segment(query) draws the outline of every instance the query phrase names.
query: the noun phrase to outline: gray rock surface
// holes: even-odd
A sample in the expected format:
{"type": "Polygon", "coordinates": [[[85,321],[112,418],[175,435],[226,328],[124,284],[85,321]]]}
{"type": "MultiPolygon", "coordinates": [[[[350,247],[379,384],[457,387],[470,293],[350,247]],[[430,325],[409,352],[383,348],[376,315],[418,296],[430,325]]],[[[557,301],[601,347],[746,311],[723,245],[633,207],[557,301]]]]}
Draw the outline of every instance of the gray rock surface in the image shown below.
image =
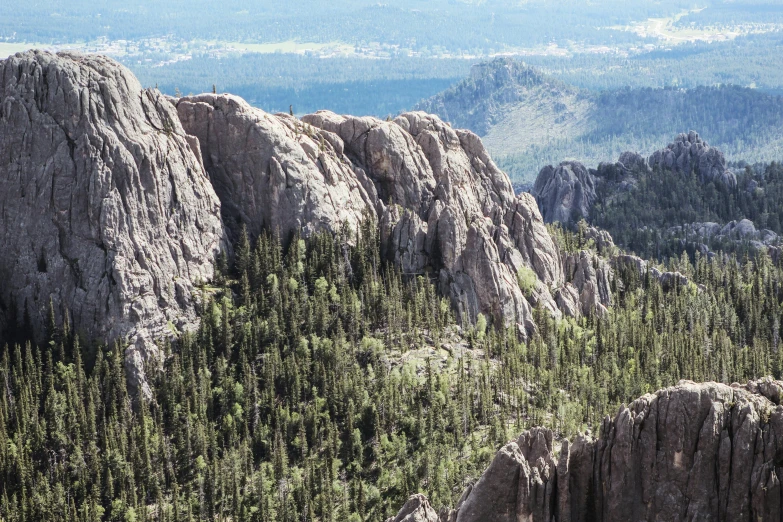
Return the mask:
{"type": "MultiPolygon", "coordinates": [[[[517,284],[517,273],[523,268],[530,268],[546,287],[563,285],[563,273],[558,251],[547,231],[533,199],[527,194],[515,195],[508,177],[496,167],[477,136],[467,131],[455,130],[434,116],[419,112],[405,113],[392,122],[338,115],[322,111],[302,118],[304,122],[339,137],[355,171],[368,178],[377,197],[375,208],[381,228],[382,249],[386,257],[395,261],[406,274],[437,273],[441,291],[451,298],[459,317],[474,321],[479,313],[503,324],[517,324],[523,337],[533,329],[531,306],[517,284]]],[[[547,291],[545,299],[555,309],[554,301],[547,291]]]]}
{"type": "Polygon", "coordinates": [[[154,341],[195,323],[196,283],[209,281],[223,233],[219,213],[219,202],[200,163],[196,140],[184,133],[173,106],[156,90],[145,90],[127,69],[102,56],[26,51],[0,62],[0,242],[0,299],[7,310],[14,304],[20,315],[27,309],[36,333],[44,332],[50,299],[60,322],[68,311],[74,330],[84,338],[107,342],[120,340],[126,348],[130,386],[145,387],[142,361],[157,354],[154,341]]]}
{"type": "Polygon", "coordinates": [[[735,187],[737,183],[736,175],[726,167],[726,162],[722,152],[703,141],[695,131],[691,131],[687,134],[681,133],[674,141],[665,148],[655,152],[651,155],[648,162],[651,169],[662,168],[688,174],[693,171],[697,172],[703,182],[719,181],[731,187],[735,187]]]}
{"type": "Polygon", "coordinates": [[[388,518],[386,522],[440,522],[440,518],[438,514],[431,506],[426,498],[422,494],[417,494],[410,497],[403,507],[395,517],[388,518]]]}
{"type": "Polygon", "coordinates": [[[648,168],[647,161],[640,153],[627,151],[620,155],[618,162],[623,165],[623,167],[629,171],[643,171],[648,168]]]}
{"type": "Polygon", "coordinates": [[[346,222],[354,231],[359,220],[369,215],[379,223],[382,252],[408,275],[435,274],[442,293],[450,297],[459,318],[473,323],[480,313],[500,324],[516,324],[523,338],[534,329],[531,306],[539,304],[556,316],[562,314],[549,288],[560,288],[565,282],[560,253],[549,235],[533,198],[528,194],[515,195],[508,177],[496,167],[477,135],[452,128],[436,117],[420,112],[403,113],[393,121],[342,116],[324,110],[304,117],[299,121],[287,115],[268,115],[233,96],[206,94],[175,101],[184,129],[199,138],[205,166],[223,203],[223,219],[235,232],[240,223],[246,224],[252,235],[269,228],[280,230],[283,237],[295,231],[334,230],[346,222]],[[540,281],[526,295],[517,285],[517,273],[530,269],[540,281]]]}
{"type": "Polygon", "coordinates": [[[566,280],[575,290],[578,297],[578,309],[583,316],[594,312],[600,315],[605,314],[612,301],[611,288],[612,269],[604,259],[589,251],[580,251],[579,253],[563,255],[563,263],[566,280]]]}
{"type": "MultiPolygon", "coordinates": [[[[265,228],[277,229],[284,235],[299,230],[334,230],[344,222],[355,229],[358,221],[369,214],[380,224],[382,253],[409,275],[435,274],[442,292],[451,298],[459,318],[473,322],[480,313],[506,325],[516,323],[523,337],[534,329],[531,307],[540,304],[557,317],[562,313],[549,288],[560,288],[565,282],[561,258],[529,193],[516,196],[507,176],[495,166],[478,137],[467,131],[455,130],[434,116],[419,112],[401,114],[393,122],[337,115],[326,110],[303,117],[301,122],[287,115],[268,115],[233,96],[206,94],[175,101],[185,129],[199,138],[205,165],[223,203],[223,217],[232,229],[245,222],[253,235],[265,228]],[[517,272],[531,268],[539,280],[532,292],[523,293],[517,283],[517,272]]],[[[608,304],[608,300],[587,296],[577,306],[578,311],[595,308],[583,302],[608,304]]],[[[596,232],[595,239],[603,245],[612,243],[610,236],[596,232]]],[[[573,304],[561,299],[569,314],[573,304]]],[[[579,293],[588,282],[578,279],[579,293]]]]}
{"type": "Polygon", "coordinates": [[[280,230],[283,238],[295,231],[335,230],[346,222],[354,231],[363,217],[375,218],[380,228],[382,253],[409,275],[435,274],[442,292],[450,297],[460,319],[475,321],[480,313],[505,325],[516,323],[523,338],[533,329],[531,302],[541,302],[556,315],[560,313],[548,288],[564,284],[560,256],[530,195],[515,195],[508,177],[495,166],[477,136],[469,132],[453,129],[434,116],[418,112],[402,114],[392,122],[338,115],[325,111],[305,116],[300,121],[287,115],[268,115],[233,96],[208,94],[178,99],[175,103],[185,130],[199,138],[205,166],[223,203],[223,219],[235,233],[242,222],[254,236],[263,229],[280,230]],[[524,268],[532,269],[541,282],[528,300],[517,284],[517,273],[524,268]]]}
{"type": "Polygon", "coordinates": [[[559,455],[554,454],[552,432],[539,428],[533,429],[502,448],[477,483],[467,490],[461,503],[451,515],[458,522],[581,522],[596,520],[610,522],[678,520],[747,521],[781,520],[781,487],[779,478],[783,472],[783,382],[767,378],[742,385],[681,381],[678,385],[641,397],[626,407],[621,407],[615,417],[605,419],[598,440],[578,435],[573,441],[561,441],[559,455]]]}
{"type": "Polygon", "coordinates": [[[179,99],[175,102],[180,120],[186,132],[198,138],[205,167],[222,203],[223,220],[236,238],[240,225],[245,224],[252,238],[264,230],[278,231],[285,242],[295,231],[307,235],[320,230],[337,230],[345,222],[354,232],[364,215],[373,212],[374,202],[377,198],[372,186],[344,157],[342,140],[331,133],[303,123],[288,115],[271,115],[252,107],[239,97],[228,95],[204,94],[179,99]]]}
{"type": "Polygon", "coordinates": [[[623,152],[616,163],[600,163],[597,169],[588,169],[581,163],[567,160],[556,167],[550,165],[541,169],[531,190],[536,199],[545,222],[573,223],[582,217],[589,218],[591,209],[596,200],[599,191],[604,195],[607,205],[619,195],[637,189],[640,175],[650,173],[650,169],[664,169],[686,174],[696,171],[703,183],[718,181],[735,188],[737,183],[736,175],[727,167],[723,153],[702,140],[696,132],[692,131],[688,134],[680,134],[672,144],[653,153],[647,161],[637,152],[623,152]]]}
{"type": "Polygon", "coordinates": [[[583,229],[584,238],[589,241],[592,241],[599,254],[603,256],[609,255],[615,251],[615,245],[612,237],[608,231],[596,227],[588,226],[583,229]]]}
{"type": "Polygon", "coordinates": [[[570,223],[582,217],[589,217],[591,207],[596,198],[596,182],[593,176],[580,162],[563,162],[558,167],[546,166],[540,171],[531,192],[535,197],[545,222],[553,222],[570,223]]]}
{"type": "Polygon", "coordinates": [[[679,239],[683,247],[688,243],[697,243],[702,254],[712,257],[717,254],[711,251],[710,246],[720,246],[726,243],[732,243],[738,245],[749,245],[758,250],[765,251],[774,258],[779,252],[781,241],[781,237],[770,229],[757,229],[752,221],[745,219],[732,221],[723,225],[711,222],[699,222],[671,227],[665,231],[665,237],[679,239]]]}

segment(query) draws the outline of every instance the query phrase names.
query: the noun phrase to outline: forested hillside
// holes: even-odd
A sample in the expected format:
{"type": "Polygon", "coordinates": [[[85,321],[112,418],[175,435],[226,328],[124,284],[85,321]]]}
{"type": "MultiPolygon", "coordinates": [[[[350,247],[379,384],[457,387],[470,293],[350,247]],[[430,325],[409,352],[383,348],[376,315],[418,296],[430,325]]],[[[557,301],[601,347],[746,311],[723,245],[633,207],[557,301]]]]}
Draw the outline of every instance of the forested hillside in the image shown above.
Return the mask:
{"type": "MultiPolygon", "coordinates": [[[[203,288],[202,324],[199,331],[166,348],[167,360],[152,381],[152,400],[135,402],[126,390],[121,349],[82,344],[69,328],[51,326],[46,344],[27,343],[24,323],[16,331],[16,343],[3,347],[0,365],[0,516],[9,522],[40,520],[258,520],[262,521],[385,520],[415,491],[426,492],[435,505],[452,505],[467,483],[480,474],[498,446],[528,426],[545,424],[563,436],[597,426],[603,416],[634,397],[685,378],[733,382],[769,374],[780,376],[783,363],[778,345],[783,271],[764,256],[755,260],[675,258],[670,265],[692,281],[665,291],[655,279],[622,269],[614,279],[615,304],[606,316],[556,321],[537,309],[538,334],[527,344],[519,343],[515,334],[488,327],[483,319],[460,335],[449,309],[426,279],[407,280],[380,259],[372,227],[367,227],[354,248],[346,244],[347,235],[318,235],[309,241],[296,240],[284,251],[276,239],[264,234],[254,244],[244,235],[236,246],[236,262],[217,280],[218,286],[203,288]]],[[[589,246],[581,235],[552,229],[566,251],[589,246]]]]}
{"type": "Polygon", "coordinates": [[[629,150],[649,154],[667,142],[673,133],[697,129],[705,139],[722,150],[729,161],[773,161],[779,156],[783,139],[783,98],[752,89],[733,86],[682,88],[630,88],[593,92],[569,86],[519,61],[508,59],[499,59],[474,67],[470,78],[419,105],[422,109],[440,114],[455,126],[470,128],[480,134],[500,165],[516,180],[532,180],[542,166],[567,159],[579,161],[592,166],[629,150]]]}
{"type": "Polygon", "coordinates": [[[688,231],[688,224],[715,223],[721,228],[728,222],[748,219],[759,230],[767,229],[779,235],[783,233],[783,170],[778,162],[762,167],[747,167],[737,175],[737,187],[729,187],[719,183],[703,183],[696,174],[683,174],[664,169],[638,174],[637,180],[629,190],[618,190],[609,183],[600,186],[597,200],[591,211],[590,222],[610,231],[614,239],[620,244],[644,257],[667,258],[687,250],[692,256],[702,243],[721,251],[755,252],[754,241],[757,237],[743,237],[738,233],[711,238],[700,235],[694,230],[688,231]],[[687,229],[676,228],[685,225],[687,229]]]}

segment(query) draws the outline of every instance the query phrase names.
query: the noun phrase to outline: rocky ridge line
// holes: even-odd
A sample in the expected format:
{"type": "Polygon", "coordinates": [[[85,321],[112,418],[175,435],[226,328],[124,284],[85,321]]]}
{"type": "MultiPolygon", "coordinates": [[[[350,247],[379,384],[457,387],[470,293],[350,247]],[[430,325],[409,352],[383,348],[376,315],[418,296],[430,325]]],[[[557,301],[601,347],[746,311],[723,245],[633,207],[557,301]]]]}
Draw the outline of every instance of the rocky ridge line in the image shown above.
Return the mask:
{"type": "Polygon", "coordinates": [[[641,172],[650,173],[658,169],[666,169],[685,175],[696,172],[703,183],[718,181],[730,187],[737,187],[737,177],[726,165],[726,161],[722,152],[704,142],[694,130],[687,134],[682,133],[669,145],[646,158],[635,152],[624,152],[616,163],[601,163],[597,169],[588,169],[580,162],[566,161],[555,167],[550,165],[541,169],[531,191],[546,222],[574,223],[580,219],[589,217],[591,208],[598,198],[599,189],[602,185],[611,189],[609,195],[626,191],[635,185],[636,181],[631,174],[641,172]]]}
{"type": "Polygon", "coordinates": [[[345,223],[354,231],[362,218],[374,219],[380,228],[382,254],[408,275],[428,275],[436,280],[442,294],[450,297],[459,319],[474,322],[480,313],[500,324],[516,325],[522,338],[534,330],[531,306],[540,303],[554,314],[587,312],[591,305],[578,304],[579,295],[555,300],[549,288],[561,289],[567,284],[559,251],[548,234],[534,202],[528,195],[515,196],[508,177],[495,166],[478,137],[470,132],[453,129],[436,117],[420,112],[404,113],[392,121],[338,115],[324,110],[298,119],[284,114],[269,115],[232,95],[205,94],[173,100],[185,130],[199,138],[204,165],[223,203],[223,219],[235,236],[241,223],[254,235],[264,229],[278,231],[284,240],[299,231],[308,234],[318,230],[335,231],[345,223]],[[531,270],[538,280],[531,292],[524,294],[517,281],[519,270],[531,270]]]}

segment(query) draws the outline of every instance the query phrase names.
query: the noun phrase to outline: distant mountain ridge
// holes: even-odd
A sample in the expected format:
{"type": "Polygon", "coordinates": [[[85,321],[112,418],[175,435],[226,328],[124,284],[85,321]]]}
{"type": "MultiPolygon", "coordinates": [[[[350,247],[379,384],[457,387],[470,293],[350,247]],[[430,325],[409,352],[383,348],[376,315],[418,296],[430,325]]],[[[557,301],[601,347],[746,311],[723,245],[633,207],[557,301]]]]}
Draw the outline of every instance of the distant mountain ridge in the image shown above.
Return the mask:
{"type": "Polygon", "coordinates": [[[783,144],[783,97],[737,86],[701,87],[690,89],[622,89],[597,93],[570,86],[520,61],[508,58],[500,58],[473,67],[470,77],[444,92],[420,103],[416,108],[437,114],[457,127],[467,128],[479,134],[499,164],[514,180],[531,180],[544,165],[565,160],[576,160],[592,166],[628,150],[636,150],[647,156],[667,143],[673,132],[685,132],[695,128],[712,144],[725,152],[728,161],[771,161],[778,158],[783,144]]]}
{"type": "Polygon", "coordinates": [[[563,122],[568,120],[570,109],[589,96],[588,92],[569,85],[546,75],[536,69],[516,60],[505,58],[500,58],[495,60],[474,65],[468,78],[440,94],[419,103],[417,109],[437,114],[457,127],[468,128],[481,135],[487,135],[493,127],[505,119],[508,106],[524,103],[551,101],[550,106],[543,103],[538,106],[543,113],[553,112],[553,120],[563,122]]]}

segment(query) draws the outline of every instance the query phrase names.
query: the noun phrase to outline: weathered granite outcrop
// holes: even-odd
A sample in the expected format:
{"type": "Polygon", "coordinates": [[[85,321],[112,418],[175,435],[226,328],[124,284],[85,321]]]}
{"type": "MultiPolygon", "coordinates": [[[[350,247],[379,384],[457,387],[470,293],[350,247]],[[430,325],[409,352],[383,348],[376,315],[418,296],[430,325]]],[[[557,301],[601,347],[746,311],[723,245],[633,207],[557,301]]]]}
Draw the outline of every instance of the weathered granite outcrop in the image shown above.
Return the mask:
{"type": "Polygon", "coordinates": [[[516,323],[523,337],[533,330],[531,303],[541,303],[555,314],[561,313],[548,289],[563,285],[563,273],[559,254],[530,195],[515,196],[508,177],[495,166],[478,137],[467,131],[454,130],[436,117],[418,112],[404,114],[392,121],[342,116],[326,111],[304,116],[301,121],[287,115],[269,115],[233,96],[208,94],[175,100],[184,129],[199,138],[204,162],[223,205],[224,222],[235,232],[244,223],[253,236],[263,229],[279,230],[283,238],[296,231],[336,230],[345,222],[355,231],[359,220],[369,217],[379,223],[382,252],[408,275],[431,273],[438,278],[440,290],[452,300],[459,318],[474,322],[480,313],[506,325],[516,323]],[[528,300],[517,283],[517,273],[523,268],[533,269],[540,282],[528,300]]]}
{"type": "Polygon", "coordinates": [[[541,169],[531,192],[536,200],[545,222],[552,222],[571,223],[583,217],[589,217],[591,207],[596,199],[596,181],[593,175],[580,162],[563,162],[557,167],[547,166],[541,169]]]}
{"type": "Polygon", "coordinates": [[[582,231],[583,236],[589,243],[591,240],[598,253],[603,256],[611,255],[616,249],[612,236],[605,230],[590,226],[586,226],[582,231]]]}
{"type": "Polygon", "coordinates": [[[119,64],[101,56],[39,52],[20,53],[0,62],[0,296],[5,311],[15,309],[19,317],[6,317],[7,321],[19,321],[26,310],[36,334],[44,333],[50,299],[59,322],[68,311],[73,329],[85,338],[107,342],[120,340],[126,348],[130,385],[144,387],[142,361],[158,353],[153,341],[194,324],[195,284],[209,280],[223,234],[218,200],[200,162],[197,141],[183,131],[174,108],[158,91],[143,89],[131,73],[119,64]]]}
{"type": "Polygon", "coordinates": [[[295,231],[307,235],[320,230],[337,230],[344,222],[354,232],[362,218],[372,211],[377,198],[371,183],[344,158],[342,141],[330,132],[307,125],[288,115],[271,115],[252,107],[241,98],[231,95],[204,94],[175,100],[180,120],[186,132],[198,138],[204,165],[222,203],[223,220],[235,238],[242,224],[246,226],[252,238],[265,229],[278,233],[285,242],[295,231]]]}
{"type": "Polygon", "coordinates": [[[731,221],[723,225],[712,222],[699,222],[671,227],[665,231],[664,237],[679,239],[683,247],[688,243],[697,244],[700,252],[704,255],[711,257],[716,254],[709,248],[715,245],[720,246],[726,244],[741,246],[748,245],[760,251],[765,251],[773,257],[778,256],[781,242],[780,236],[770,229],[757,229],[752,221],[745,219],[731,221]]]}
{"type": "Polygon", "coordinates": [[[593,520],[612,522],[673,520],[768,521],[782,519],[780,477],[783,471],[783,382],[768,378],[742,385],[681,381],[678,385],[641,397],[628,406],[621,407],[614,418],[606,417],[598,439],[581,436],[561,442],[559,454],[554,452],[553,433],[537,427],[503,447],[477,483],[468,489],[456,509],[442,514],[442,522],[517,522],[583,522],[593,520]]]}
{"type": "Polygon", "coordinates": [[[655,152],[647,159],[636,152],[623,152],[616,163],[600,163],[597,169],[588,169],[579,162],[567,161],[556,167],[546,165],[539,173],[531,191],[535,197],[544,220],[548,222],[574,223],[583,217],[589,219],[592,206],[601,193],[608,203],[619,195],[636,189],[640,175],[650,175],[652,170],[661,169],[687,174],[695,171],[703,183],[718,181],[730,187],[736,187],[737,182],[736,175],[727,167],[723,153],[702,140],[696,132],[692,131],[688,134],[681,134],[667,147],[655,152]]]}
{"type": "MultiPolygon", "coordinates": [[[[527,194],[516,196],[507,176],[496,167],[477,136],[467,131],[455,130],[434,116],[419,112],[405,113],[389,123],[373,118],[358,118],[322,111],[302,118],[304,122],[339,137],[343,144],[345,153],[357,172],[371,180],[377,199],[375,207],[381,228],[382,247],[385,255],[400,265],[404,273],[415,274],[429,272],[437,275],[441,292],[450,296],[459,316],[474,321],[480,313],[506,324],[517,322],[523,335],[533,329],[531,307],[518,285],[516,275],[523,267],[532,269],[544,285],[557,287],[563,283],[563,274],[558,251],[547,231],[533,199],[527,194]]],[[[548,291],[545,300],[557,309],[548,291]]]]}
{"type": "MultiPolygon", "coordinates": [[[[199,139],[206,168],[223,204],[223,220],[235,231],[242,222],[253,236],[263,229],[279,230],[283,238],[296,231],[335,230],[345,222],[355,231],[359,220],[370,216],[380,225],[382,253],[408,274],[436,274],[442,292],[451,298],[460,319],[475,321],[479,313],[505,324],[517,323],[523,336],[533,329],[531,307],[540,304],[556,316],[562,312],[549,289],[562,287],[565,282],[560,255],[547,231],[530,194],[515,195],[507,176],[495,166],[478,137],[467,131],[455,130],[434,116],[419,112],[404,113],[393,121],[342,116],[326,111],[304,116],[301,121],[287,115],[269,115],[234,96],[207,94],[175,100],[184,129],[199,139]],[[525,295],[516,282],[520,269],[532,269],[540,281],[525,295]]],[[[576,281],[581,296],[578,311],[605,306],[610,300],[592,297],[583,277],[576,281]]],[[[572,303],[561,300],[567,313],[572,312],[572,303]]]]}
{"type": "Polygon", "coordinates": [[[648,167],[646,158],[637,152],[627,151],[622,153],[618,159],[618,163],[628,172],[637,172],[646,170],[648,167]]]}
{"type": "Polygon", "coordinates": [[[691,131],[687,134],[682,133],[670,144],[665,148],[653,153],[648,160],[649,167],[653,169],[660,168],[688,174],[695,170],[698,174],[702,182],[719,181],[730,187],[736,187],[737,181],[736,176],[731,169],[727,169],[725,158],[722,152],[703,141],[695,131],[691,131]]]}
{"type": "Polygon", "coordinates": [[[433,509],[424,495],[417,494],[410,497],[403,507],[395,517],[388,518],[386,522],[441,522],[438,513],[433,509]]]}
{"type": "MultiPolygon", "coordinates": [[[[587,315],[593,312],[603,316],[612,302],[611,287],[612,269],[607,261],[590,251],[585,250],[572,254],[564,254],[563,263],[566,280],[574,289],[578,298],[578,309],[581,315],[587,315]]],[[[566,296],[562,293],[557,294],[566,300],[566,296]]]]}

